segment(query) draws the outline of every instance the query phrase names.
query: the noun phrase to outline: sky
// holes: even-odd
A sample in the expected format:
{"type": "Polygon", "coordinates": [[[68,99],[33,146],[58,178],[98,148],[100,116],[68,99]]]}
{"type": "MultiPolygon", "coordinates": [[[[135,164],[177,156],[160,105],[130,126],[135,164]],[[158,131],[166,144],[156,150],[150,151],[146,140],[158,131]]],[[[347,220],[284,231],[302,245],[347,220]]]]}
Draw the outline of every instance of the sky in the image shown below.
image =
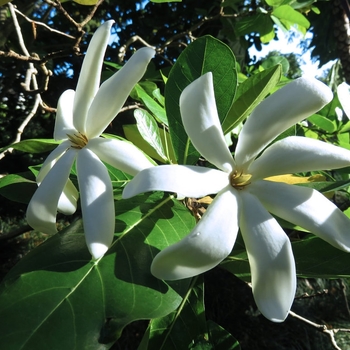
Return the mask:
{"type": "MultiPolygon", "coordinates": [[[[318,77],[322,76],[323,72],[331,67],[335,63],[332,61],[326,65],[318,68],[318,62],[312,62],[310,51],[303,53],[300,43],[303,39],[302,35],[296,32],[295,39],[291,42],[288,41],[288,35],[285,35],[282,31],[278,29],[278,41],[273,40],[268,45],[263,45],[263,48],[260,52],[253,48],[249,50],[251,56],[255,55],[258,60],[263,57],[264,57],[271,51],[277,50],[278,51],[285,54],[289,53],[302,54],[301,59],[301,69],[303,70],[304,76],[318,77]]],[[[311,40],[312,36],[312,33],[307,33],[305,39],[311,40]]]]}

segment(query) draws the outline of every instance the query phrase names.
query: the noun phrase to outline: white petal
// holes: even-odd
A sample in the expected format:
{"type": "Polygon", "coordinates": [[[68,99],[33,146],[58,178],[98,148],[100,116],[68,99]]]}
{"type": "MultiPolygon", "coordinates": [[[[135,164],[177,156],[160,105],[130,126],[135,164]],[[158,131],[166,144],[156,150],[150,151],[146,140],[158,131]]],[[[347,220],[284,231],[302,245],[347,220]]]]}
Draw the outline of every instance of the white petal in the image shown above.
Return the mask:
{"type": "Polygon", "coordinates": [[[134,176],[135,175],[142,170],[154,166],[144,153],[135,146],[129,142],[112,139],[96,138],[90,140],[86,147],[91,150],[103,161],[122,171],[134,176]]]}
{"type": "Polygon", "coordinates": [[[67,90],[63,92],[58,101],[56,117],[55,123],[54,134],[54,140],[63,140],[67,139],[67,134],[72,134],[77,133],[73,124],[73,103],[75,94],[75,90],[67,90]]]}
{"type": "Polygon", "coordinates": [[[248,166],[263,149],[280,134],[295,124],[315,113],[332,100],[332,92],[325,84],[313,78],[304,77],[295,80],[282,88],[270,96],[258,105],[248,119],[243,127],[238,139],[236,150],[235,158],[237,165],[241,170],[245,171],[248,166]]]}
{"type": "Polygon", "coordinates": [[[136,84],[143,76],[146,71],[149,62],[156,52],[153,49],[146,47],[137,51],[121,69],[110,78],[102,84],[89,110],[86,125],[86,134],[89,139],[99,136],[120,111],[131,91],[136,84]]]}
{"type": "Polygon", "coordinates": [[[77,150],[69,149],[57,162],[47,174],[33,196],[28,206],[26,215],[27,217],[28,224],[37,230],[46,233],[53,233],[57,232],[56,225],[56,217],[58,202],[63,189],[67,182],[71,168],[76,156],[77,150]]]}
{"type": "Polygon", "coordinates": [[[335,247],[350,253],[350,234],[349,230],[350,224],[350,219],[342,212],[330,201],[324,196],[315,190],[305,187],[267,181],[258,181],[251,184],[250,188],[263,203],[266,208],[272,213],[290,222],[305,228],[329,243],[335,247]]]}
{"type": "Polygon", "coordinates": [[[217,111],[214,92],[212,72],[209,72],[194,81],[184,89],[180,97],[180,109],[184,127],[191,141],[197,150],[210,162],[220,169],[229,172],[233,171],[234,161],[225,141],[217,111]]]}
{"type": "Polygon", "coordinates": [[[48,156],[42,165],[40,170],[36,178],[37,183],[40,184],[51,169],[55,164],[60,157],[70,148],[70,142],[68,141],[64,141],[56,147],[48,156]]]}
{"type": "Polygon", "coordinates": [[[156,255],[151,266],[151,271],[154,276],[160,279],[170,280],[174,280],[186,278],[194,276],[209,270],[217,265],[230,254],[236,239],[238,228],[238,205],[237,196],[234,189],[228,187],[218,194],[205,213],[202,218],[189,235],[177,243],[166,248],[156,255]]]}
{"type": "Polygon", "coordinates": [[[293,173],[321,170],[336,169],[348,166],[350,165],[350,151],[343,148],[332,145],[325,142],[305,137],[292,136],[278,141],[266,149],[262,155],[252,163],[248,170],[249,173],[253,175],[253,179],[262,179],[270,176],[293,173]]]}
{"type": "Polygon", "coordinates": [[[241,192],[242,198],[242,204],[240,222],[240,226],[242,234],[247,250],[251,271],[253,295],[257,305],[262,314],[271,321],[278,322],[284,321],[287,316],[293,301],[296,289],[296,275],[294,259],[289,239],[277,222],[264,208],[257,198],[244,190],[241,192]]]}
{"type": "Polygon", "coordinates": [[[337,92],[338,98],[340,102],[342,107],[348,118],[350,118],[350,87],[347,83],[343,82],[337,88],[337,92]]]}
{"type": "Polygon", "coordinates": [[[228,174],[219,170],[196,166],[168,165],[161,165],[159,166],[146,169],[137,174],[125,187],[123,193],[123,198],[129,198],[141,193],[151,191],[162,191],[178,193],[184,196],[197,198],[205,196],[209,194],[216,194],[229,184],[228,174]]]}
{"type": "Polygon", "coordinates": [[[73,112],[74,120],[73,118],[74,125],[77,131],[85,134],[86,132],[85,128],[88,111],[93,100],[99,88],[101,71],[103,63],[106,48],[109,40],[111,27],[115,21],[109,20],[99,27],[93,36],[89,44],[86,55],[83,62],[76,89],[73,112]]]}
{"type": "MultiPolygon", "coordinates": [[[[68,179],[58,203],[58,211],[66,215],[70,215],[74,213],[77,207],[77,202],[79,195],[77,190],[72,182],[68,179]]],[[[70,141],[63,141],[60,145],[53,150],[46,159],[41,168],[36,179],[37,183],[40,184],[48,173],[56,163],[59,158],[70,148],[70,141]]]]}
{"type": "Polygon", "coordinates": [[[79,197],[79,193],[78,191],[70,179],[69,178],[59,199],[58,206],[58,211],[66,215],[71,215],[76,212],[77,206],[77,202],[79,197]]]}
{"type": "Polygon", "coordinates": [[[79,151],[76,163],[80,193],[84,228],[87,245],[90,252],[95,260],[103,256],[110,246],[114,237],[115,217],[113,191],[111,181],[107,169],[94,153],[86,148],[79,151]]]}

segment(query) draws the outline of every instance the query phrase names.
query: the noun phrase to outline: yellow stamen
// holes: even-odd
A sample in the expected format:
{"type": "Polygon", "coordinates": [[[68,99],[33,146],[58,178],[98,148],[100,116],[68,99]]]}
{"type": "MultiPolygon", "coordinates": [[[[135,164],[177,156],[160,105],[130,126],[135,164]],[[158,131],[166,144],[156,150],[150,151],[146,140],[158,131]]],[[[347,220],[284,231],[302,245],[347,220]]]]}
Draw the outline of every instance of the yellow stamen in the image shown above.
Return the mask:
{"type": "Polygon", "coordinates": [[[85,147],[88,142],[88,138],[83,134],[79,132],[79,134],[75,134],[71,135],[67,134],[67,136],[71,142],[72,143],[71,147],[77,149],[81,149],[85,147]]]}
{"type": "Polygon", "coordinates": [[[251,174],[244,174],[235,170],[230,175],[230,182],[231,186],[237,189],[241,190],[246,186],[250,184],[250,180],[252,176],[251,174]]]}

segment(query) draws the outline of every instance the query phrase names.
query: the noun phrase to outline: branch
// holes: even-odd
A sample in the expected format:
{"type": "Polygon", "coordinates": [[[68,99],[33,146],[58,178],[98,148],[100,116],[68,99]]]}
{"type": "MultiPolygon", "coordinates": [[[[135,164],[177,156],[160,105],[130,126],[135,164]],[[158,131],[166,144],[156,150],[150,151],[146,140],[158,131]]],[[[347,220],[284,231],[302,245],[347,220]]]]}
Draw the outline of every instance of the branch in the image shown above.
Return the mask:
{"type": "Polygon", "coordinates": [[[309,325],[310,325],[324,333],[328,335],[331,341],[332,346],[336,349],[338,350],[342,350],[337,344],[335,338],[335,334],[340,331],[350,333],[350,329],[345,329],[341,328],[335,329],[330,329],[325,325],[315,323],[297,314],[292,311],[289,311],[289,315],[309,325]]]}

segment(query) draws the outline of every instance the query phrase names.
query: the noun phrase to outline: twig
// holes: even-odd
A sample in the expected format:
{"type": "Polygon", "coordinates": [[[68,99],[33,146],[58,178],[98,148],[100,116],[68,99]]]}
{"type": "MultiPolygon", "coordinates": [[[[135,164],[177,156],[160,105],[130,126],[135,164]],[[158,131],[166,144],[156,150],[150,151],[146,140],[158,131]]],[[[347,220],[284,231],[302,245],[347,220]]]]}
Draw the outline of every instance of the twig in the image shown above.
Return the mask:
{"type": "Polygon", "coordinates": [[[303,322],[308,324],[314,327],[322,332],[328,335],[334,348],[338,350],[342,350],[337,344],[335,338],[335,334],[340,331],[345,332],[350,332],[350,329],[336,328],[338,329],[330,329],[325,325],[315,323],[297,314],[292,311],[289,311],[289,315],[302,321],[303,322]]]}
{"type": "Polygon", "coordinates": [[[66,37],[70,39],[76,40],[77,39],[73,36],[58,30],[52,28],[46,24],[41,22],[35,21],[31,19],[15,8],[14,11],[18,14],[24,18],[29,22],[36,25],[44,27],[50,31],[50,32],[58,34],[66,37]]]}

